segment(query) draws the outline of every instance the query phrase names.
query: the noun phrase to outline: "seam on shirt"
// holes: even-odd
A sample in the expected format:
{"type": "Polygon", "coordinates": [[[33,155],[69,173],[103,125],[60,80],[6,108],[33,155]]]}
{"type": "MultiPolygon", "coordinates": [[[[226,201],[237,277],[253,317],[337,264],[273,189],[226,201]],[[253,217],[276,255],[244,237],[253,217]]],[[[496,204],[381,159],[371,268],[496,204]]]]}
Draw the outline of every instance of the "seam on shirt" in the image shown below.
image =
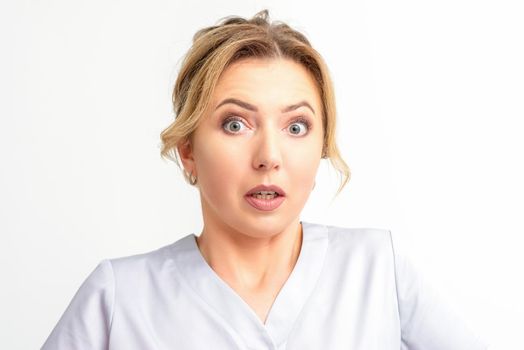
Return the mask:
{"type": "Polygon", "coordinates": [[[213,315],[218,319],[222,321],[221,326],[230,332],[226,332],[230,339],[239,347],[236,348],[240,350],[242,349],[241,345],[248,348],[248,345],[243,337],[236,329],[232,327],[228,319],[224,318],[221,314],[217,312],[214,306],[210,304],[203,298],[200,295],[186,280],[184,275],[178,267],[176,262],[173,262],[173,267],[176,272],[180,277],[177,281],[179,281],[180,285],[193,293],[187,294],[197,302],[207,306],[208,309],[212,311],[213,315]],[[232,336],[236,334],[236,338],[232,336]]]}
{"type": "Polygon", "coordinates": [[[111,304],[111,308],[109,324],[108,334],[110,334],[112,329],[114,310],[115,310],[116,292],[116,280],[113,267],[110,259],[106,259],[107,262],[111,271],[112,282],[112,290],[113,292],[111,304]]]}
{"type": "Polygon", "coordinates": [[[402,320],[400,312],[401,309],[399,299],[398,285],[397,276],[397,268],[396,257],[395,253],[393,240],[391,230],[388,230],[389,237],[391,246],[391,250],[393,259],[394,275],[395,285],[397,304],[399,318],[400,328],[400,337],[402,340],[402,320]]]}
{"type": "Polygon", "coordinates": [[[329,229],[331,227],[327,225],[323,225],[326,229],[327,233],[326,237],[328,241],[328,246],[326,250],[320,271],[319,277],[316,282],[314,287],[311,293],[307,298],[305,302],[302,306],[295,321],[291,327],[288,333],[288,338],[276,345],[279,347],[286,343],[286,349],[289,344],[289,336],[291,336],[302,320],[305,316],[310,304],[310,301],[316,293],[317,289],[322,287],[319,282],[324,274],[324,270],[327,268],[326,263],[328,259],[328,254],[330,247],[332,243],[333,236],[329,229]]]}

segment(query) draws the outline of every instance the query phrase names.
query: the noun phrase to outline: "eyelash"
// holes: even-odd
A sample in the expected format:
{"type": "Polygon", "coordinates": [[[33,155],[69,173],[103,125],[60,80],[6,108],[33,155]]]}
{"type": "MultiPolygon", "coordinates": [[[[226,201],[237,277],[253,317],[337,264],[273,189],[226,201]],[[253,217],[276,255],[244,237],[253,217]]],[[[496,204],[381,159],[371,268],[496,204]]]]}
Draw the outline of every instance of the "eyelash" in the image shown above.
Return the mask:
{"type": "MultiPolygon", "coordinates": [[[[306,126],[307,130],[306,134],[310,132],[312,127],[311,123],[308,119],[301,116],[294,118],[289,125],[296,123],[302,123],[306,126]]],[[[233,121],[238,121],[243,123],[244,125],[244,122],[242,118],[231,115],[227,117],[226,117],[222,123],[223,130],[225,126],[228,122],[233,121]]],[[[233,134],[235,133],[232,133],[228,132],[228,133],[233,134]]],[[[306,135],[301,135],[304,136],[306,135]]]]}

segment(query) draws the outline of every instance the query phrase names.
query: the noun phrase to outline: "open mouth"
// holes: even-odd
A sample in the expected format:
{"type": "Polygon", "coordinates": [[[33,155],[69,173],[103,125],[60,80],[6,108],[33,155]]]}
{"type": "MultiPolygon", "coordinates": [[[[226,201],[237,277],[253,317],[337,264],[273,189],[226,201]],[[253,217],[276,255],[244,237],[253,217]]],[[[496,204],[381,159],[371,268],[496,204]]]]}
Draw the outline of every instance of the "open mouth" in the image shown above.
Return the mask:
{"type": "Polygon", "coordinates": [[[284,190],[277,185],[265,184],[261,184],[251,189],[245,196],[246,201],[253,207],[260,211],[271,211],[279,207],[286,199],[284,190]]]}
{"type": "Polygon", "coordinates": [[[259,192],[252,193],[250,196],[254,198],[265,200],[267,200],[275,198],[281,195],[274,191],[257,191],[259,192]]]}

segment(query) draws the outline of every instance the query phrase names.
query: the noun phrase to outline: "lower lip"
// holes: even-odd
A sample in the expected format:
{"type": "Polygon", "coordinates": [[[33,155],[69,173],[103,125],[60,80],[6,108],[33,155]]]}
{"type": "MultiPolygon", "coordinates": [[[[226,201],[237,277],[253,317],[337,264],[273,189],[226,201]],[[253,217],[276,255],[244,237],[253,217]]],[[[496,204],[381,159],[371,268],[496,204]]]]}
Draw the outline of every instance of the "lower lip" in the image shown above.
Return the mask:
{"type": "Polygon", "coordinates": [[[274,198],[270,199],[259,199],[250,195],[245,196],[245,197],[248,203],[255,208],[260,210],[263,211],[271,211],[275,209],[281,205],[285,198],[285,196],[278,196],[274,198]]]}

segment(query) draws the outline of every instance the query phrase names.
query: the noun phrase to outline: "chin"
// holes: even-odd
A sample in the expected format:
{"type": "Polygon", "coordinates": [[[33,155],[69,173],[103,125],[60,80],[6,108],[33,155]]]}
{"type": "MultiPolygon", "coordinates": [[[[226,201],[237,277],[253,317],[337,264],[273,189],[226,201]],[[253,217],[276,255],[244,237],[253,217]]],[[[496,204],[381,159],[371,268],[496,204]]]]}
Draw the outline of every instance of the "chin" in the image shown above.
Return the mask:
{"type": "Polygon", "coordinates": [[[239,223],[239,232],[245,233],[251,237],[257,238],[261,238],[274,236],[281,233],[289,227],[289,225],[297,218],[287,216],[285,217],[281,215],[276,215],[261,215],[258,217],[246,217],[246,219],[239,223]]]}

